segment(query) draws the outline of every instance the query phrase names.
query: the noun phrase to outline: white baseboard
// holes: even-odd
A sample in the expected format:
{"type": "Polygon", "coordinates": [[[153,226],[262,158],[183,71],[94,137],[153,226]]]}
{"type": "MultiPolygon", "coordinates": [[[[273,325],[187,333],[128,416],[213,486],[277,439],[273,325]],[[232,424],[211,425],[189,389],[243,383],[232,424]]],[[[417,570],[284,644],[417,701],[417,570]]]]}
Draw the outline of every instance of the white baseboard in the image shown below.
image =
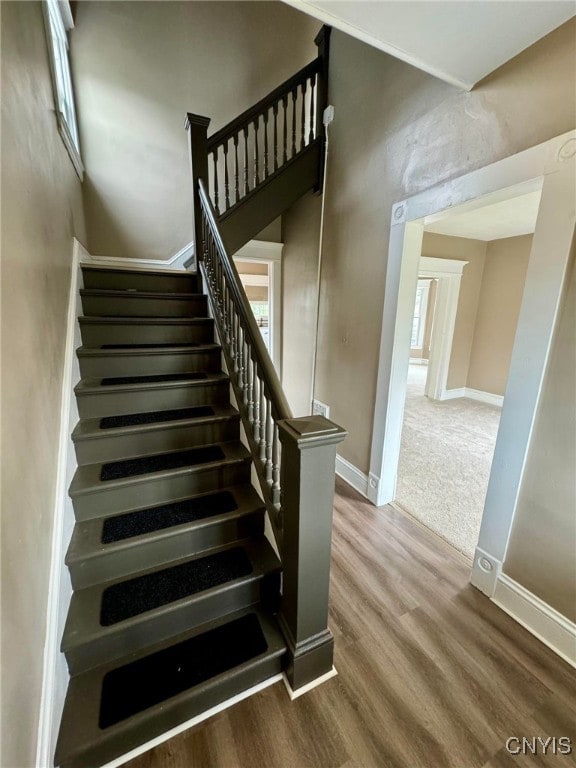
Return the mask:
{"type": "Polygon", "coordinates": [[[498,576],[495,593],[492,600],[503,610],[573,667],[576,667],[576,625],[527,589],[509,577],[504,572],[498,576]]]}
{"type": "Polygon", "coordinates": [[[504,397],[487,392],[485,392],[466,387],[462,387],[443,391],[439,400],[448,400],[460,398],[466,398],[471,399],[488,404],[499,407],[503,406],[504,397]]]}
{"type": "Polygon", "coordinates": [[[338,673],[334,666],[330,671],[295,690],[291,686],[285,673],[282,674],[282,678],[291,701],[293,701],[313,689],[336,676],[338,673]]]}
{"type": "Polygon", "coordinates": [[[67,491],[69,482],[76,465],[76,459],[71,439],[71,423],[76,414],[73,388],[79,378],[79,371],[74,352],[79,340],[79,332],[77,320],[80,303],[81,276],[79,266],[86,253],[82,245],[74,238],[68,301],[64,360],[60,409],[60,424],[56,476],[51,554],[43,663],[43,676],[36,751],[36,768],[44,768],[53,764],[53,756],[59,722],[64,701],[63,695],[68,679],[68,674],[60,653],[60,641],[62,618],[70,598],[71,590],[67,577],[63,578],[66,538],[69,534],[71,512],[69,508],[71,504],[67,491]]]}
{"type": "Polygon", "coordinates": [[[82,258],[82,263],[88,264],[112,267],[115,266],[137,270],[141,269],[160,268],[170,270],[184,270],[186,261],[194,260],[194,243],[190,242],[168,259],[123,258],[92,255],[85,251],[82,258]]]}
{"type": "MultiPolygon", "coordinates": [[[[188,269],[195,271],[196,267],[194,242],[190,242],[168,259],[124,258],[92,255],[85,251],[82,259],[82,263],[105,266],[115,266],[137,270],[141,269],[160,268],[170,270],[181,270],[188,269]]],[[[283,244],[279,243],[255,240],[251,240],[236,253],[234,257],[252,260],[268,260],[280,261],[282,252],[283,244]]]]}
{"type": "Polygon", "coordinates": [[[465,390],[466,392],[465,397],[502,408],[504,399],[504,397],[492,393],[481,391],[467,387],[465,390]]]}
{"type": "Polygon", "coordinates": [[[439,399],[444,401],[445,400],[449,400],[462,398],[466,397],[466,388],[464,387],[447,390],[444,390],[441,394],[439,399]]]}
{"type": "Polygon", "coordinates": [[[337,454],[336,459],[336,474],[346,481],[351,486],[361,494],[368,498],[369,484],[368,476],[362,472],[344,458],[337,454]]]}
{"type": "Polygon", "coordinates": [[[224,702],[183,723],[108,763],[100,768],[116,768],[154,748],[194,726],[219,713],[241,701],[267,688],[283,679],[283,674],[278,674],[270,678],[237,695],[232,697],[224,702]]]}

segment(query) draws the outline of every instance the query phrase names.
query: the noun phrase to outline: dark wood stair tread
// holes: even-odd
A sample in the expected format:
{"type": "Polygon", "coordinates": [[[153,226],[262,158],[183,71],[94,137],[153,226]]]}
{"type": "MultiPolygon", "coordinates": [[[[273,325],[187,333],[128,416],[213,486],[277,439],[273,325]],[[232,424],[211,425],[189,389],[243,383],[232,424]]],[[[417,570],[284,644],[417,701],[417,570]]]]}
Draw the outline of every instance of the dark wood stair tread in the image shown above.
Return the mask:
{"type": "Polygon", "coordinates": [[[245,690],[278,674],[282,669],[286,646],[274,619],[259,609],[252,607],[225,616],[141,651],[72,677],[68,688],[54,763],[62,768],[89,768],[104,764],[245,690]],[[179,667],[178,655],[183,649],[187,660],[191,659],[189,641],[204,637],[199,643],[206,648],[206,638],[215,638],[208,633],[222,629],[217,639],[219,644],[228,638],[232,645],[242,644],[245,652],[229,658],[227,664],[204,671],[198,668],[187,669],[189,687],[180,687],[174,680],[174,669],[179,667]],[[138,688],[127,686],[127,691],[114,690],[122,699],[110,707],[110,695],[115,683],[133,676],[133,671],[156,668],[158,680],[169,676],[171,682],[162,691],[158,682],[154,691],[146,689],[147,683],[154,686],[153,675],[141,674],[138,688]],[[235,622],[255,615],[260,630],[243,622],[235,622]]]}
{"type": "MultiPolygon", "coordinates": [[[[184,472],[200,472],[211,467],[231,463],[250,460],[251,455],[240,441],[218,444],[224,454],[222,459],[198,465],[185,465],[181,467],[176,467],[161,469],[157,471],[143,474],[124,477],[106,481],[101,481],[101,475],[103,463],[80,465],[76,471],[69,489],[70,496],[74,497],[81,494],[92,493],[122,485],[152,481],[160,477],[167,477],[184,472]]],[[[141,457],[129,457],[136,459],[141,457]]]]}

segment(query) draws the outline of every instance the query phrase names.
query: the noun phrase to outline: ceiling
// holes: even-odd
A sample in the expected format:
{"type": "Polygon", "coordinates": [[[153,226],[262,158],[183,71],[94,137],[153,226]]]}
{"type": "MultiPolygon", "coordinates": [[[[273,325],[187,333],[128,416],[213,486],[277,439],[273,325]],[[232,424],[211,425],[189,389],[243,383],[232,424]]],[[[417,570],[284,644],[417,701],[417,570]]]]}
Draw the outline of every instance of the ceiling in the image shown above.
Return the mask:
{"type": "Polygon", "coordinates": [[[455,209],[446,214],[444,218],[425,224],[425,230],[434,233],[458,237],[488,241],[534,233],[541,194],[541,189],[529,193],[476,208],[459,212],[455,209]]]}
{"type": "Polygon", "coordinates": [[[576,5],[573,0],[466,0],[380,0],[369,2],[362,0],[283,0],[290,5],[326,23],[451,84],[470,90],[474,85],[493,71],[576,14],[576,5]]]}

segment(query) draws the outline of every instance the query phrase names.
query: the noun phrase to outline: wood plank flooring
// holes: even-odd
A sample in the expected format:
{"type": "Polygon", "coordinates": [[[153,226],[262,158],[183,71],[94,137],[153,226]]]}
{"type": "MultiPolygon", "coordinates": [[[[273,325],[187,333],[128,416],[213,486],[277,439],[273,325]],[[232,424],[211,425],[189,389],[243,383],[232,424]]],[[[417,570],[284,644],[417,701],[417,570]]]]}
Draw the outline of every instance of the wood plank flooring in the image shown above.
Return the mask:
{"type": "Polygon", "coordinates": [[[449,545],[392,507],[374,508],[339,479],[336,484],[331,597],[331,628],[335,636],[337,677],[291,703],[281,682],[128,763],[128,768],[406,768],[534,768],[538,766],[576,766],[576,672],[469,584],[469,562],[449,545]],[[571,755],[512,755],[504,747],[510,737],[569,736],[575,749],[571,755]]]}

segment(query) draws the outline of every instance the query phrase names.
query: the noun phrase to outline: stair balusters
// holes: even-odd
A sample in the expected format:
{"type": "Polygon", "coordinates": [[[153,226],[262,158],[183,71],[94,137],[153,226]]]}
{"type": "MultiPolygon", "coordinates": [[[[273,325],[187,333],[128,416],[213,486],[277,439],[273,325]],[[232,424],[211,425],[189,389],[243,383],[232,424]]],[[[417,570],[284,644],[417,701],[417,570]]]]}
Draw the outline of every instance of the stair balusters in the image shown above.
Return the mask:
{"type": "Polygon", "coordinates": [[[291,413],[281,386],[242,288],[236,269],[221,240],[217,226],[215,209],[208,197],[204,183],[199,181],[203,240],[203,265],[232,383],[237,392],[239,405],[261,485],[261,489],[277,534],[281,538],[281,453],[277,422],[291,418],[291,413]]]}
{"type": "Polygon", "coordinates": [[[324,70],[324,57],[320,56],[263,99],[207,140],[207,150],[211,157],[212,176],[210,186],[210,195],[217,217],[224,215],[269,178],[282,170],[283,166],[297,157],[322,135],[322,123],[318,124],[319,114],[317,106],[318,79],[324,70]],[[234,159],[233,184],[230,184],[228,163],[229,153],[234,159]],[[230,149],[231,141],[233,146],[233,153],[230,149]]]}

